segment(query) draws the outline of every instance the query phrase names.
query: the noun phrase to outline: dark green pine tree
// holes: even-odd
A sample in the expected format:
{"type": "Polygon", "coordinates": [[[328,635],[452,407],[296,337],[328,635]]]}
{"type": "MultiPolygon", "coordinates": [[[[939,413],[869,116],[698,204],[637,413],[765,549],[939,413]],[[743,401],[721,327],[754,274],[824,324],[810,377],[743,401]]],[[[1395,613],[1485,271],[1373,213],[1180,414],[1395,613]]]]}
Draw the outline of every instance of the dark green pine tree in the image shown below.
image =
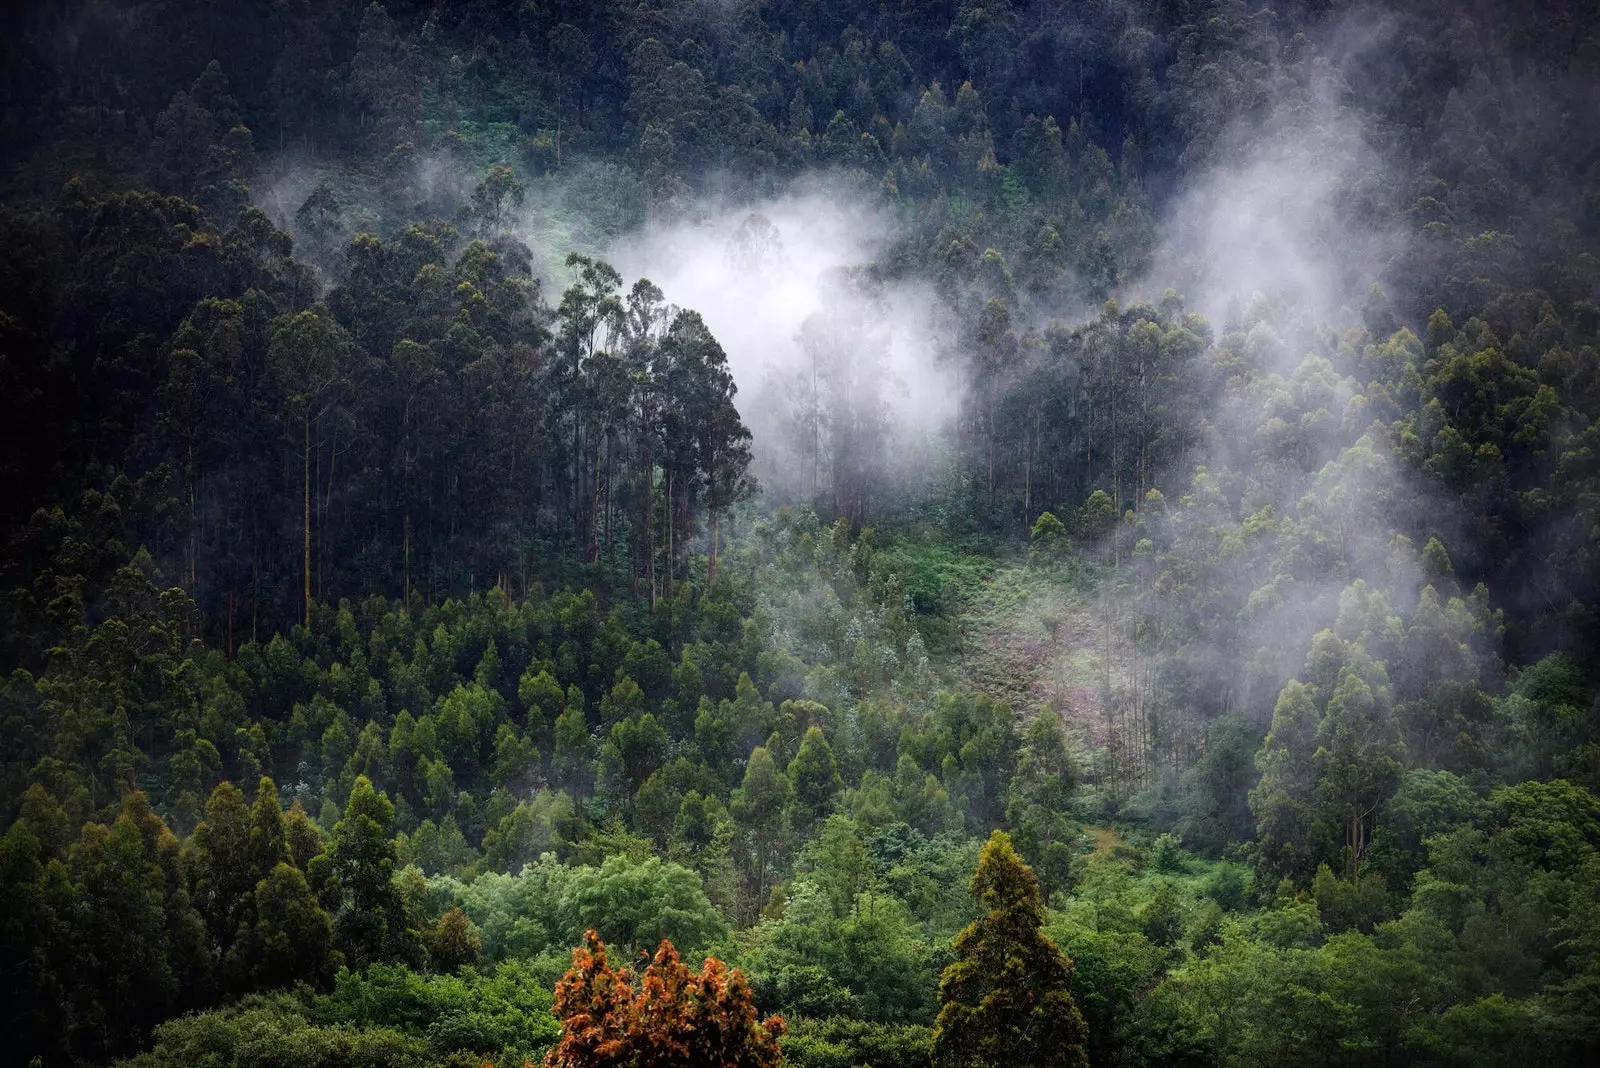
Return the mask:
{"type": "Polygon", "coordinates": [[[334,933],[335,945],[354,969],[376,961],[392,961],[420,966],[424,958],[419,931],[410,928],[403,900],[393,881],[396,855],[390,832],[394,807],[385,794],[376,791],[366,776],[359,776],[354,784],[343,818],[334,828],[329,854],[337,893],[334,933]]]}
{"type": "Polygon", "coordinates": [[[794,799],[808,821],[825,820],[842,785],[835,756],[823,732],[819,727],[811,726],[806,731],[798,751],[788,768],[794,799]]]}
{"type": "Polygon", "coordinates": [[[1087,1068],[1084,1022],[1072,995],[1073,965],[1042,930],[1043,904],[1038,879],[1016,852],[1007,833],[996,830],[984,846],[971,883],[971,894],[987,911],[958,935],[953,945],[958,959],[944,970],[940,989],[941,1007],[933,1034],[932,1055],[935,1068],[974,1068],[1001,1065],[1014,1068],[1087,1068]]]}

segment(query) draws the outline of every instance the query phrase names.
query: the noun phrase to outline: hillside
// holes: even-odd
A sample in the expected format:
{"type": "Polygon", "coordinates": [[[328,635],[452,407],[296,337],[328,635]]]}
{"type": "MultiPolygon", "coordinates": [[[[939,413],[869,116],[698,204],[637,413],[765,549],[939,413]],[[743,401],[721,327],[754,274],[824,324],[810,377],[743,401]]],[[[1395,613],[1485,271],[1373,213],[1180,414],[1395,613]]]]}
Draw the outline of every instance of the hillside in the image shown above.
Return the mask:
{"type": "Polygon", "coordinates": [[[1589,4],[1217,0],[473,3],[61,0],[0,13],[0,997],[18,1062],[79,1067],[735,1064],[752,1068],[977,1068],[981,1065],[1592,1064],[1600,1052],[1600,130],[1600,20],[1589,4]]]}

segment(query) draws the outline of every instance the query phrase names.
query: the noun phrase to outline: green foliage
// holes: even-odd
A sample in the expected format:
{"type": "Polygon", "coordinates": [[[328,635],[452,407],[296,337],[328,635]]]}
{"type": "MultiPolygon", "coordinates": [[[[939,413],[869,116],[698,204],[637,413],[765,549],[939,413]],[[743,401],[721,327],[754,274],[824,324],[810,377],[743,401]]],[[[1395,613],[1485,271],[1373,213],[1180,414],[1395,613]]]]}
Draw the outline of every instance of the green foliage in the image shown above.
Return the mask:
{"type": "Polygon", "coordinates": [[[1029,542],[1030,560],[1043,564],[1058,563],[1068,550],[1068,535],[1065,525],[1049,511],[1043,511],[1031,527],[1029,542]]]}
{"type": "Polygon", "coordinates": [[[490,961],[537,956],[548,950],[560,955],[579,942],[586,929],[601,931],[616,945],[641,949],[667,939],[691,953],[707,948],[727,934],[726,922],[707,898],[697,873],[654,857],[639,862],[616,855],[597,867],[568,867],[548,855],[515,875],[485,873],[466,885],[444,876],[431,881],[433,896],[461,909],[480,933],[484,958],[490,961]]]}
{"type": "Polygon", "coordinates": [[[852,1068],[860,1064],[870,1064],[877,1068],[926,1068],[929,1062],[930,1029],[925,1026],[914,1024],[889,1025],[850,1018],[835,1017],[821,1020],[801,1019],[794,1022],[780,1043],[784,1053],[785,1063],[800,1068],[852,1068]]]}
{"type": "Polygon", "coordinates": [[[1044,914],[1037,878],[1016,854],[1007,835],[996,831],[985,845],[972,881],[972,893],[986,912],[955,939],[956,962],[946,968],[940,984],[941,1006],[933,1037],[933,1060],[936,1065],[967,1065],[1015,1062],[1033,1064],[1086,1064],[1084,1023],[1072,995],[1073,967],[1041,929],[1044,914]]]}
{"type": "Polygon", "coordinates": [[[1367,48],[1346,49],[1352,4],[1291,5],[1269,16],[1237,3],[829,5],[233,5],[108,0],[7,15],[0,115],[0,490],[0,895],[0,996],[18,1060],[97,1064],[134,1052],[144,1064],[519,1063],[553,1037],[544,987],[587,925],[633,950],[662,937],[745,960],[761,999],[803,1017],[784,1045],[802,1065],[1028,1061],[1179,1064],[1590,1063],[1597,1047],[1600,560],[1600,407],[1594,14],[1587,5],[1392,5],[1367,48]],[[827,199],[871,215],[875,262],[829,272],[785,362],[722,349],[725,302],[697,311],[589,256],[650,226],[664,255],[694,257],[726,238],[727,293],[783,280],[808,254],[771,196],[828,169],[827,199]],[[1200,176],[1229,184],[1244,159],[1305,223],[1251,300],[1226,292],[1256,232],[1220,208],[1275,218],[1258,191],[1191,197],[1200,176]],[[929,328],[948,405],[937,416],[897,403],[904,330],[929,328]],[[1016,968],[1081,1008],[1048,1043],[1025,1027],[1016,968]],[[1175,292],[1139,294],[1160,249],[1160,266],[1226,315],[1208,323],[1175,292]],[[933,1040],[933,975],[944,969],[951,997],[933,1040]],[[1039,925],[1076,959],[1064,981],[1039,925]],[[980,839],[1003,826],[1021,860],[980,839]]]}
{"type": "Polygon", "coordinates": [[[842,785],[833,751],[820,727],[812,726],[807,728],[795,757],[790,763],[788,773],[795,803],[807,820],[815,820],[824,817],[832,809],[834,800],[842,785]]]}
{"type": "Polygon", "coordinates": [[[560,1030],[552,1014],[552,991],[539,983],[525,967],[509,961],[485,973],[469,971],[459,977],[447,975],[426,976],[399,966],[375,966],[360,974],[343,972],[329,995],[316,1001],[311,1014],[320,1024],[380,1028],[425,1038],[430,1052],[437,1057],[459,1050],[492,1055],[531,1056],[554,1041],[560,1030]]]}
{"type": "Polygon", "coordinates": [[[287,996],[268,997],[256,995],[232,1007],[166,1021],[156,1029],[154,1048],[125,1062],[130,1068],[171,1068],[205,1062],[237,1068],[267,1068],[273,1066],[311,1066],[331,1063],[419,1068],[432,1062],[433,1052],[425,1038],[385,1028],[359,1028],[348,1026],[318,1026],[298,1002],[287,996]]]}
{"type": "Polygon", "coordinates": [[[759,999],[786,1013],[809,1018],[846,1017],[890,1023],[925,1021],[932,1016],[936,980],[929,947],[903,904],[894,897],[864,889],[841,908],[815,880],[803,878],[789,887],[781,917],[764,919],[754,928],[752,949],[739,962],[749,971],[759,999]]]}
{"type": "Polygon", "coordinates": [[[420,965],[424,952],[419,932],[413,928],[395,879],[395,848],[388,834],[393,817],[393,804],[364,777],[358,778],[342,818],[334,827],[328,854],[327,895],[333,904],[334,944],[351,964],[361,968],[372,962],[401,962],[420,965]]]}
{"type": "Polygon", "coordinates": [[[238,983],[241,987],[259,989],[287,988],[303,982],[317,988],[326,987],[341,959],[333,949],[333,930],[329,919],[300,869],[280,862],[254,890],[255,932],[241,936],[240,960],[250,974],[238,983]]]}
{"type": "Polygon", "coordinates": [[[1039,874],[1046,894],[1071,888],[1079,838],[1078,828],[1068,814],[1079,773],[1067,749],[1065,737],[1054,708],[1041,711],[1028,726],[1008,799],[1007,818],[1022,852],[1039,874]]]}

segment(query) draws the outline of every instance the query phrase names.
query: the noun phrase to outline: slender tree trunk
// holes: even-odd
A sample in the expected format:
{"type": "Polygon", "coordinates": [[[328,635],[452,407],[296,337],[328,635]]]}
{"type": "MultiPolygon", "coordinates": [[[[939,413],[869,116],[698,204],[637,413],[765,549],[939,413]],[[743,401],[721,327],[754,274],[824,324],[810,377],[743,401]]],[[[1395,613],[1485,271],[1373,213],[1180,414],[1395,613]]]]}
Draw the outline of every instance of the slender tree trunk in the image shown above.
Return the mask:
{"type": "Polygon", "coordinates": [[[993,506],[995,493],[995,436],[994,413],[994,384],[991,375],[986,389],[987,457],[987,475],[989,502],[993,506]]]}
{"type": "Polygon", "coordinates": [[[574,546],[580,561],[582,557],[581,532],[582,525],[581,510],[582,477],[581,422],[578,413],[574,411],[574,420],[572,454],[572,510],[574,546]]]}
{"type": "Polygon", "coordinates": [[[303,569],[303,578],[305,625],[310,629],[311,595],[311,489],[309,410],[303,419],[304,433],[304,480],[303,569]]]}
{"type": "Polygon", "coordinates": [[[672,597],[675,558],[674,545],[674,535],[675,503],[673,469],[668,466],[668,479],[665,502],[666,510],[666,573],[664,589],[664,596],[670,601],[672,597]]]}
{"type": "Polygon", "coordinates": [[[812,460],[813,476],[812,503],[815,504],[819,486],[820,452],[820,422],[821,410],[819,388],[819,371],[817,358],[814,354],[812,362],[812,376],[811,419],[813,427],[812,460]]]}
{"type": "Polygon", "coordinates": [[[319,554],[318,565],[318,594],[323,597],[324,591],[323,581],[327,564],[326,530],[331,514],[331,502],[334,485],[337,451],[337,421],[335,419],[329,457],[329,468],[326,491],[323,505],[319,512],[318,545],[319,554]]]}
{"type": "Polygon", "coordinates": [[[720,513],[713,510],[712,519],[712,528],[708,563],[707,586],[708,590],[714,584],[716,568],[720,513]]]}
{"type": "Polygon", "coordinates": [[[1032,441],[1030,437],[1029,442],[1029,450],[1025,460],[1024,522],[1023,526],[1025,534],[1031,529],[1031,516],[1032,500],[1031,496],[1032,478],[1032,441]]]}
{"type": "Polygon", "coordinates": [[[259,571],[259,528],[255,521],[257,517],[252,512],[252,525],[253,531],[251,556],[252,568],[252,600],[251,643],[257,641],[257,627],[259,616],[259,594],[260,590],[259,571]]]}
{"type": "Polygon", "coordinates": [[[646,542],[646,567],[649,592],[649,608],[652,616],[656,608],[657,589],[655,570],[655,531],[653,485],[653,475],[654,469],[653,458],[647,449],[645,467],[645,503],[644,530],[646,542]]]}

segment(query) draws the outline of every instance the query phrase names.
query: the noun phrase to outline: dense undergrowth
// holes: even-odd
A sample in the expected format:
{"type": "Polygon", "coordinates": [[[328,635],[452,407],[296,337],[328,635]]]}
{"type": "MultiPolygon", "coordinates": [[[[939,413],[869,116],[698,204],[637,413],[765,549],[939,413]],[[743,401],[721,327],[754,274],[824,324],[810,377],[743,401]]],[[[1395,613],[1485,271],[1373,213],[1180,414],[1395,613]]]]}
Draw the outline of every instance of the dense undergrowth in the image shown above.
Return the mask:
{"type": "Polygon", "coordinates": [[[649,953],[682,985],[708,955],[741,969],[728,1005],[784,1015],[783,1055],[801,1068],[973,1067],[951,1035],[973,991],[1044,1025],[1010,1036],[1050,1065],[1591,1064],[1600,1050],[1600,213],[1600,26],[1577,4],[934,3],[66,3],[0,14],[0,901],[0,1002],[13,1054],[45,1064],[406,1066],[534,1063],[574,1035],[563,973],[618,984],[584,947],[590,930],[639,978],[649,953]],[[1011,918],[1016,953],[985,971],[974,934],[1011,918]],[[669,272],[625,277],[606,258],[669,272]]]}

